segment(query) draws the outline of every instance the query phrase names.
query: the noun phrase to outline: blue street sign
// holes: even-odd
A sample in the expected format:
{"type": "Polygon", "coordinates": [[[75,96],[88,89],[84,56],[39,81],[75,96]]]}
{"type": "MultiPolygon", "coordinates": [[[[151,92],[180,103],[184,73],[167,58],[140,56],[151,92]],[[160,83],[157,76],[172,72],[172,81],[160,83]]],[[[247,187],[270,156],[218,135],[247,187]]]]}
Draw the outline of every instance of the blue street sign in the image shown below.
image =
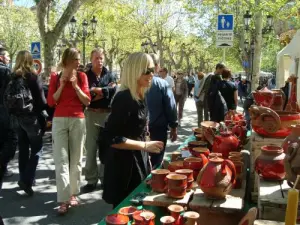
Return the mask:
{"type": "Polygon", "coordinates": [[[41,59],[41,43],[39,42],[32,42],[31,45],[31,53],[33,57],[33,59],[41,59]]]}
{"type": "Polygon", "coordinates": [[[218,20],[217,31],[233,31],[234,27],[234,18],[232,14],[222,14],[218,15],[218,20]]]}

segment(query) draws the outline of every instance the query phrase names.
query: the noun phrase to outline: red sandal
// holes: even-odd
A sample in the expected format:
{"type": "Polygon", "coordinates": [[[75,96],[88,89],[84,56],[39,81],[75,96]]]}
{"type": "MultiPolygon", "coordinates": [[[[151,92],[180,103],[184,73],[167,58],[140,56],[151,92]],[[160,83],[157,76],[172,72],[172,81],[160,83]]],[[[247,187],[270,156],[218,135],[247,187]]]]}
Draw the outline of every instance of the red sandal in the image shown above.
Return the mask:
{"type": "Polygon", "coordinates": [[[58,210],[58,214],[61,215],[65,215],[68,211],[70,205],[67,203],[63,203],[59,206],[58,210]]]}

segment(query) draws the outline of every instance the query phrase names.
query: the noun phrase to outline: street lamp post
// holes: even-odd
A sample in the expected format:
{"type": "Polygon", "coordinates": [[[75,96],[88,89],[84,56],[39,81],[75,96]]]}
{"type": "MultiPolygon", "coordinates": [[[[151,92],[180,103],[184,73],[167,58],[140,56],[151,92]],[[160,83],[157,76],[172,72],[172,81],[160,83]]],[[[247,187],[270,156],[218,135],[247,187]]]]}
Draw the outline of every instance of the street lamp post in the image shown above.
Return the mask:
{"type": "MultiPolygon", "coordinates": [[[[90,22],[91,24],[92,33],[88,32],[88,27],[89,25],[86,19],[82,22],[82,32],[81,36],[83,44],[83,65],[85,65],[86,53],[86,41],[88,37],[92,34],[93,35],[95,35],[96,31],[97,20],[96,19],[94,15],[90,22]]],[[[70,19],[71,33],[71,37],[75,37],[76,31],[76,23],[77,21],[74,16],[73,16],[71,20],[70,19]]]]}

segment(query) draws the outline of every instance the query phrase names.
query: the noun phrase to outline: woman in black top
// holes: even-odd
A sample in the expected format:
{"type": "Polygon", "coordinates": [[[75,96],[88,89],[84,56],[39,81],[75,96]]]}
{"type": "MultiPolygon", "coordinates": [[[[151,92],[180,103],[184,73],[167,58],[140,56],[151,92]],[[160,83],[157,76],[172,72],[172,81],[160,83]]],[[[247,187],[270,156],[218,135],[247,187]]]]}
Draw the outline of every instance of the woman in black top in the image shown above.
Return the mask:
{"type": "Polygon", "coordinates": [[[33,194],[32,186],[35,178],[35,174],[39,159],[42,152],[43,142],[42,138],[46,127],[46,112],[43,117],[43,112],[46,108],[47,105],[40,77],[37,76],[33,66],[33,59],[29,51],[21,51],[17,54],[15,67],[14,67],[11,81],[8,86],[4,95],[5,104],[11,115],[11,120],[13,128],[16,130],[18,137],[19,159],[19,171],[20,177],[18,183],[19,187],[26,192],[30,196],[34,195],[33,194]],[[17,96],[22,96],[22,99],[21,99],[17,96]]]}
{"type": "Polygon", "coordinates": [[[151,85],[154,69],[154,64],[150,55],[143,53],[132,53],[125,62],[122,72],[121,81],[121,86],[119,90],[116,94],[112,102],[111,109],[111,113],[108,118],[105,125],[105,133],[107,137],[109,147],[106,151],[105,162],[104,181],[103,198],[107,203],[111,204],[115,207],[143,181],[150,172],[150,166],[148,152],[155,153],[159,153],[163,147],[163,142],[147,140],[147,109],[144,96],[146,90],[151,85]]]}
{"type": "Polygon", "coordinates": [[[227,69],[224,69],[222,73],[222,80],[219,84],[219,90],[225,101],[229,112],[229,110],[235,110],[237,110],[236,109],[238,102],[238,93],[236,85],[232,82],[230,81],[231,75],[231,71],[227,69]]]}

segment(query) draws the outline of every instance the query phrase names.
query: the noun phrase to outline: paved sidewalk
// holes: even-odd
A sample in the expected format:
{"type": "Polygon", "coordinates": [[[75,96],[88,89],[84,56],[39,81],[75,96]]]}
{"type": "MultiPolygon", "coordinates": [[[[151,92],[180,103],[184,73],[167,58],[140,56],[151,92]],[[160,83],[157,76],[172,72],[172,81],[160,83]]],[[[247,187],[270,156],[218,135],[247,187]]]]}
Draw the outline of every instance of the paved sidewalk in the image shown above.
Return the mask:
{"type": "MultiPolygon", "coordinates": [[[[74,225],[83,225],[96,224],[112,209],[111,205],[106,204],[102,199],[102,190],[98,190],[94,192],[80,195],[81,205],[70,210],[68,214],[62,217],[57,215],[54,209],[57,207],[56,200],[56,192],[54,166],[51,144],[49,140],[49,134],[45,136],[44,153],[39,163],[36,178],[36,186],[33,188],[35,192],[34,197],[28,197],[17,187],[18,175],[17,155],[15,158],[10,164],[10,169],[12,169],[14,173],[12,177],[6,180],[3,185],[3,189],[0,193],[0,215],[3,217],[5,225],[47,225],[51,224],[74,225]]],[[[192,133],[191,128],[196,126],[197,120],[195,105],[193,99],[189,98],[186,103],[184,111],[184,116],[177,141],[173,143],[168,142],[167,152],[173,151],[192,133]]],[[[85,184],[84,177],[82,177],[82,184],[85,184]]]]}

